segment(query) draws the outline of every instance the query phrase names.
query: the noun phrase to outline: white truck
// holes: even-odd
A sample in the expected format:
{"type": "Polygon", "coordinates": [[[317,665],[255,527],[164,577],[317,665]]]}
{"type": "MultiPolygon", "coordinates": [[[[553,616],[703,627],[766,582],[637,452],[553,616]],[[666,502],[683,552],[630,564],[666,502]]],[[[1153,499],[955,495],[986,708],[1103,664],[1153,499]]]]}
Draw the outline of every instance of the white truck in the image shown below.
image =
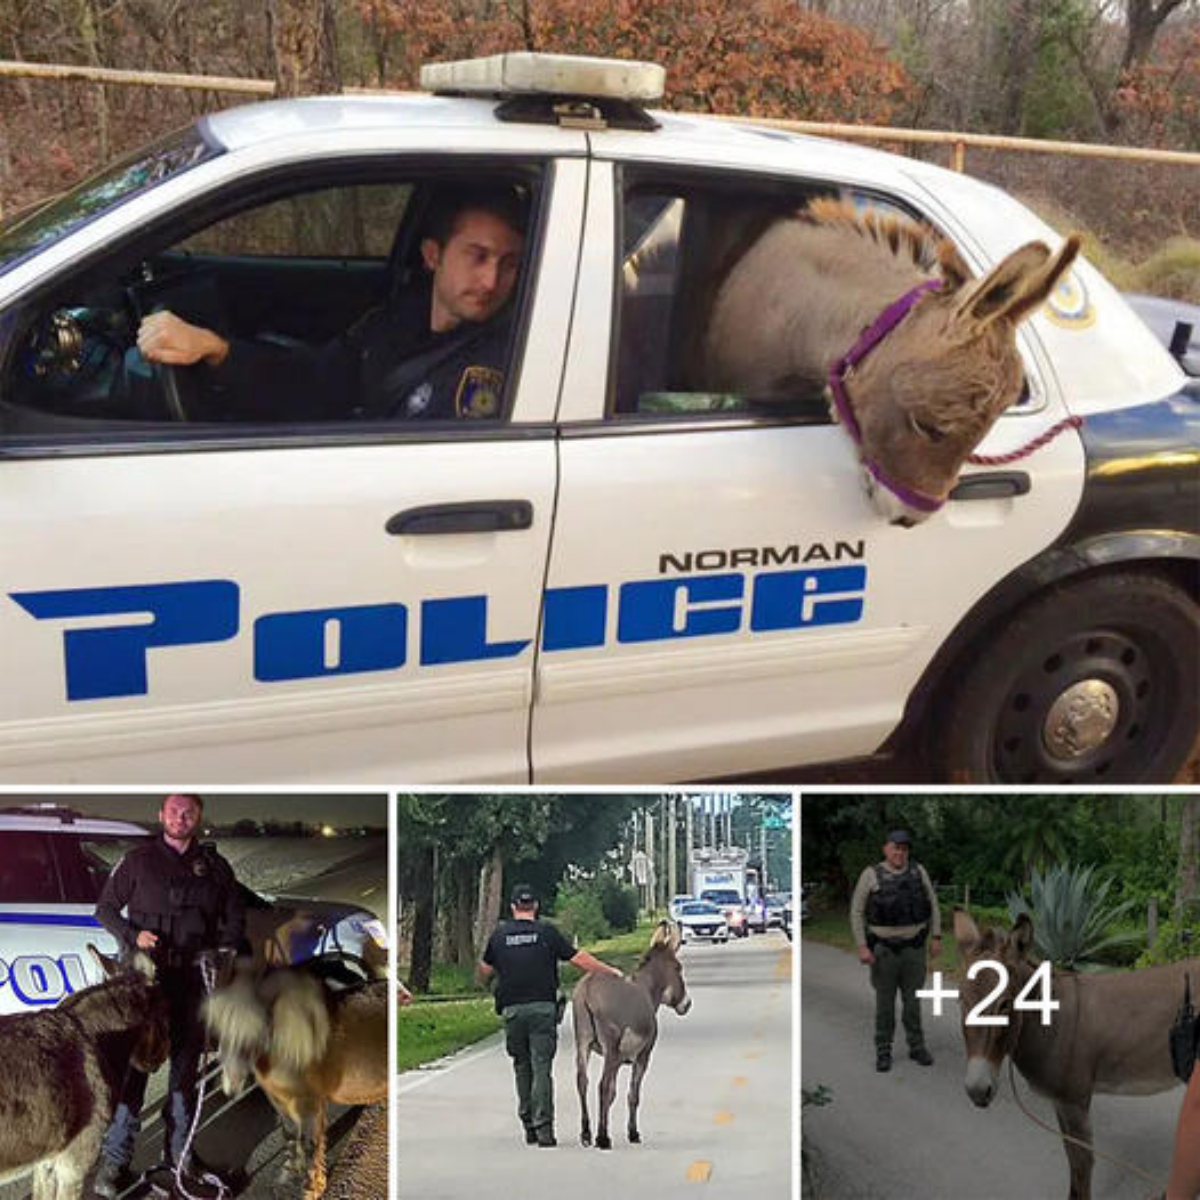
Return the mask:
{"type": "Polygon", "coordinates": [[[711,901],[719,907],[725,916],[733,935],[744,936],[748,933],[747,904],[754,899],[757,888],[757,875],[748,865],[749,852],[741,847],[707,848],[692,849],[691,856],[692,891],[697,898],[711,901]]]}

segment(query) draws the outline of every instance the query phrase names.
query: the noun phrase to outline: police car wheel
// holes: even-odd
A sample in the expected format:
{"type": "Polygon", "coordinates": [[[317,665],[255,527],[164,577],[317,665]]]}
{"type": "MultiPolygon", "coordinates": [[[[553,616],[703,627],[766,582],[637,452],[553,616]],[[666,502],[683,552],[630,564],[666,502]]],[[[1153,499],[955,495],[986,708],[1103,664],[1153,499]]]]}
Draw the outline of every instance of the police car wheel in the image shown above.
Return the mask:
{"type": "Polygon", "coordinates": [[[1200,611],[1192,597],[1160,574],[1125,572],[1095,576],[1065,585],[1034,600],[1005,623],[991,642],[976,646],[960,680],[937,716],[933,738],[936,769],[957,781],[1066,784],[1172,781],[1186,762],[1200,730],[1200,611]]]}

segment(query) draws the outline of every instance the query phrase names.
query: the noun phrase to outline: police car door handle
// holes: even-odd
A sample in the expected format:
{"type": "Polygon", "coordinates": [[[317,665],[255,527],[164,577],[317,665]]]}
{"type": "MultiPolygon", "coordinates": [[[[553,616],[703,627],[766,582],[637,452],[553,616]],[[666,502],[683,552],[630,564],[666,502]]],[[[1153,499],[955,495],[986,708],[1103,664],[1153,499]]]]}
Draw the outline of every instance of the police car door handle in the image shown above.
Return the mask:
{"type": "Polygon", "coordinates": [[[1031,480],[1027,472],[1021,471],[981,472],[960,480],[948,496],[951,501],[981,500],[1013,497],[1027,494],[1031,489],[1031,480]]]}
{"type": "Polygon", "coordinates": [[[388,534],[400,536],[424,536],[463,533],[494,532],[529,529],[533,520],[533,506],[528,500],[493,500],[448,503],[414,507],[395,514],[388,520],[385,527],[388,534]]]}

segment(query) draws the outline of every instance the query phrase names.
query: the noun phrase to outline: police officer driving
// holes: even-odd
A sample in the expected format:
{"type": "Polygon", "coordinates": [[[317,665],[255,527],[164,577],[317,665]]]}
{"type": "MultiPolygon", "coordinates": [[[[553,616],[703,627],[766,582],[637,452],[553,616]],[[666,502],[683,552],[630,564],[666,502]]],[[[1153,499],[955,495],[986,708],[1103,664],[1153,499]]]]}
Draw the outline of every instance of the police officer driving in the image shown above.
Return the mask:
{"type": "MultiPolygon", "coordinates": [[[[151,954],[169,1006],[170,1051],[168,1089],[163,1112],[165,1131],[165,1166],[182,1170],[197,1099],[198,1067],[206,1038],[199,1010],[206,991],[201,959],[221,951],[237,952],[243,945],[244,914],[242,900],[231,865],[210,844],[198,842],[196,834],[204,811],[201,797],[188,794],[167,795],[160,808],[161,834],[128,852],[108,876],[94,914],[128,954],[137,948],[151,954]]],[[[103,1139],[101,1164],[92,1188],[97,1195],[114,1198],[120,1191],[132,1159],[147,1083],[146,1075],[133,1069],[127,1075],[112,1123],[103,1139]]]]}
{"type": "Polygon", "coordinates": [[[919,1000],[915,994],[925,981],[927,937],[930,943],[930,957],[937,958],[941,947],[940,914],[935,893],[924,867],[910,860],[911,836],[902,828],[888,833],[882,861],[863,870],[852,897],[850,919],[860,961],[871,968],[871,982],[876,994],[875,1042],[877,1071],[885,1072],[891,1069],[897,990],[901,995],[902,1017],[911,1059],[924,1067],[932,1065],[933,1059],[924,1042],[919,1000]]]}
{"type": "Polygon", "coordinates": [[[143,318],[138,334],[138,349],[148,362],[174,366],[199,366],[198,382],[235,399],[238,414],[249,417],[320,420],[352,416],[367,419],[496,418],[499,410],[511,329],[511,298],[518,280],[527,216],[524,200],[511,188],[500,186],[443,191],[435,197],[420,245],[423,278],[400,289],[335,339],[322,346],[280,345],[268,340],[231,339],[163,310],[143,318]]]}
{"type": "Polygon", "coordinates": [[[506,1049],[512,1059],[518,1099],[518,1113],[528,1145],[555,1147],[552,1065],[557,1045],[558,1003],[558,963],[568,962],[586,972],[618,975],[622,972],[582,950],[576,950],[555,926],[538,918],[538,901],[528,884],[517,884],[511,895],[511,920],[501,922],[489,939],[477,970],[484,981],[497,976],[496,1007],[504,1021],[506,1049]]]}

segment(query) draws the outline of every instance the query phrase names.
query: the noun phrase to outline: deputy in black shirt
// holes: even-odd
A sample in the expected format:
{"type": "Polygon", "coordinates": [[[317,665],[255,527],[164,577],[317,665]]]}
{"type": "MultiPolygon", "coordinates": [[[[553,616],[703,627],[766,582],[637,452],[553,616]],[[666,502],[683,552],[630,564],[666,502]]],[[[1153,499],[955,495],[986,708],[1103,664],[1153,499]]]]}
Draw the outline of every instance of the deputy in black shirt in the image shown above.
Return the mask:
{"type": "Polygon", "coordinates": [[[484,981],[498,975],[495,1003],[504,1021],[507,1053],[512,1057],[518,1097],[518,1114],[525,1131],[525,1143],[545,1147],[555,1146],[552,1066],[557,1044],[557,1011],[558,963],[568,962],[584,971],[620,975],[620,971],[582,950],[576,950],[552,924],[538,919],[538,903],[529,885],[518,884],[511,895],[512,920],[502,921],[489,939],[478,970],[484,981]]]}
{"type": "Polygon", "coordinates": [[[202,365],[204,384],[244,418],[318,420],[352,417],[414,419],[491,418],[498,417],[511,327],[510,301],[518,276],[524,240],[525,211],[512,189],[480,189],[445,198],[419,247],[427,278],[365,315],[349,329],[323,346],[282,346],[266,342],[230,339],[164,310],[145,316],[138,330],[137,347],[148,362],[177,366],[202,365]]]}

